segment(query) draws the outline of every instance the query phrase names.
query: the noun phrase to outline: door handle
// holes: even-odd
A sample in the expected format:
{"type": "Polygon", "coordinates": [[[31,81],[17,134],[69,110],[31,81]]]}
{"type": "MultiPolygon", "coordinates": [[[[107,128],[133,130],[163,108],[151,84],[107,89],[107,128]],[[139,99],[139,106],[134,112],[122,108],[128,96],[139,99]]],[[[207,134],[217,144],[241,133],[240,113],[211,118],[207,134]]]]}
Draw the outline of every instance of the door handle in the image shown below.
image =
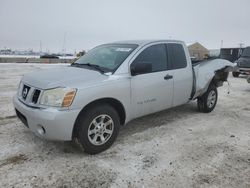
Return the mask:
{"type": "Polygon", "coordinates": [[[172,79],[174,77],[171,75],[167,75],[163,78],[166,80],[172,79]]]}

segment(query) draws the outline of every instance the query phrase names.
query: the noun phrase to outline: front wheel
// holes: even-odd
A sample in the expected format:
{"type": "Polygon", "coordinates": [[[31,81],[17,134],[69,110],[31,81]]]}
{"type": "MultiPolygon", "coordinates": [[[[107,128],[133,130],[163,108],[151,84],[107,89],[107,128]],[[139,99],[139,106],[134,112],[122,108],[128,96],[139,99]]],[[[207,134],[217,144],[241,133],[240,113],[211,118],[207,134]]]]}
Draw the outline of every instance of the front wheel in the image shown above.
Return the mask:
{"type": "Polygon", "coordinates": [[[208,113],[212,111],[215,107],[217,103],[218,96],[217,87],[215,85],[211,84],[208,89],[202,96],[197,99],[198,110],[202,112],[208,113]]]}
{"type": "Polygon", "coordinates": [[[96,154],[101,152],[107,149],[112,145],[116,138],[119,132],[120,126],[119,116],[115,109],[111,106],[106,104],[100,104],[90,108],[85,112],[80,114],[78,118],[76,123],[76,127],[74,135],[75,135],[75,140],[77,144],[81,146],[86,153],[91,154],[96,154]]]}

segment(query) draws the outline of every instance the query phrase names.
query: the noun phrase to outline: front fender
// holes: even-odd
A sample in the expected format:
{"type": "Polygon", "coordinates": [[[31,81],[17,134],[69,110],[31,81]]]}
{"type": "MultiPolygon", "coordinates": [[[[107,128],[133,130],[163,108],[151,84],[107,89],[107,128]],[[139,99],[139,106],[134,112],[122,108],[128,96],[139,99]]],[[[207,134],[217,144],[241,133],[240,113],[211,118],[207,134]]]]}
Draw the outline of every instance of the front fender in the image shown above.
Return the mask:
{"type": "Polygon", "coordinates": [[[82,109],[86,107],[86,106],[94,101],[96,101],[102,99],[107,99],[109,98],[114,99],[120,102],[123,106],[127,117],[126,120],[130,118],[130,112],[129,114],[130,104],[130,78],[126,77],[124,77],[124,78],[111,80],[111,81],[97,85],[89,86],[91,87],[83,88],[78,90],[74,100],[71,107],[73,109],[82,109]]]}

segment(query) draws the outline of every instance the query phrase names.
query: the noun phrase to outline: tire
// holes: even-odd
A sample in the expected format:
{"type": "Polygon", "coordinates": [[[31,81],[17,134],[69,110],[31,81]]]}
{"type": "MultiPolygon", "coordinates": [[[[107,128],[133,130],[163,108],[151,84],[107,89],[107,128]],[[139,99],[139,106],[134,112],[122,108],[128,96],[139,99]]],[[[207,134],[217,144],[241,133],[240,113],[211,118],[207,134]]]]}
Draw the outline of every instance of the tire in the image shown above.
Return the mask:
{"type": "Polygon", "coordinates": [[[239,77],[240,73],[238,72],[232,72],[233,77],[239,77]]]}
{"type": "Polygon", "coordinates": [[[213,84],[211,84],[207,90],[202,96],[197,99],[197,102],[198,110],[202,112],[207,113],[212,112],[215,107],[217,103],[218,96],[217,87],[213,84]]]}
{"type": "Polygon", "coordinates": [[[74,139],[79,146],[88,154],[97,154],[109,148],[113,144],[115,140],[118,135],[120,127],[120,121],[119,116],[116,110],[111,106],[107,104],[100,104],[91,107],[81,113],[77,119],[75,126],[74,135],[74,139]]]}

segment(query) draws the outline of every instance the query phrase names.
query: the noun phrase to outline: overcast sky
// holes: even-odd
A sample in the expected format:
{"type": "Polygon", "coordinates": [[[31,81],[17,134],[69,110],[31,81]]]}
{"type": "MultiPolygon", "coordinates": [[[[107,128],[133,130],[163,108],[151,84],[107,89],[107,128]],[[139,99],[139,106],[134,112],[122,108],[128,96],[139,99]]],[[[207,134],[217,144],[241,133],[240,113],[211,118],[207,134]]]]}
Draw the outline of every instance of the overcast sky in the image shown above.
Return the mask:
{"type": "Polygon", "coordinates": [[[67,52],[73,52],[76,50],[89,49],[99,44],[116,41],[135,39],[175,39],[182,40],[188,43],[198,41],[209,49],[220,48],[222,39],[224,47],[239,46],[239,43],[245,43],[245,45],[250,45],[250,0],[66,0],[0,0],[0,49],[6,47],[14,49],[33,49],[39,52],[41,40],[43,52],[47,49],[53,52],[61,52],[64,46],[67,52]]]}

